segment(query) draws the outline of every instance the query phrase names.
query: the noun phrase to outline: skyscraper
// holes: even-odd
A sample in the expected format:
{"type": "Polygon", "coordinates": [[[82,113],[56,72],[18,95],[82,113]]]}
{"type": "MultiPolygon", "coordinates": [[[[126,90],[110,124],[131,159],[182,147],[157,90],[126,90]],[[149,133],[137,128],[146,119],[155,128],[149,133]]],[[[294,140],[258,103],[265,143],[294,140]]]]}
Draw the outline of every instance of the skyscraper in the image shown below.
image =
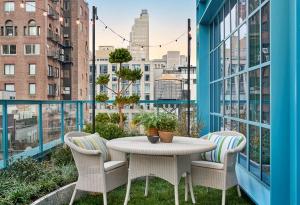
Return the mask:
{"type": "Polygon", "coordinates": [[[136,18],[130,34],[130,42],[129,49],[133,57],[133,61],[149,61],[149,15],[147,10],[142,10],[142,11],[139,18],[136,18]]]}
{"type": "Polygon", "coordinates": [[[56,100],[87,99],[88,74],[88,61],[89,13],[88,6],[85,0],[72,1],[70,0],[27,0],[20,5],[21,1],[0,1],[0,90],[11,92],[15,92],[17,100],[56,100]]]}

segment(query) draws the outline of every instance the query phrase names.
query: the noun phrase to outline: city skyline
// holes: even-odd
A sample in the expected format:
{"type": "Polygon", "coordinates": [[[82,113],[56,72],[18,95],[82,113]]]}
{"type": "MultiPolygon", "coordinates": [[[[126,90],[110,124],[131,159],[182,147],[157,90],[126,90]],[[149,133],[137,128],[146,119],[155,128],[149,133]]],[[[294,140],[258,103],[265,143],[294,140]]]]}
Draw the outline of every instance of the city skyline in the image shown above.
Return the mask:
{"type": "MultiPolygon", "coordinates": [[[[196,65],[196,56],[195,13],[190,11],[196,10],[196,5],[194,1],[178,0],[166,0],[162,2],[158,0],[146,1],[140,1],[136,0],[128,1],[121,0],[99,1],[88,0],[89,7],[96,6],[98,10],[98,17],[106,23],[110,27],[127,39],[130,39],[130,32],[134,23],[134,19],[138,17],[143,9],[147,9],[149,13],[150,25],[150,45],[159,45],[176,39],[181,34],[187,30],[187,19],[191,17],[192,25],[192,34],[193,38],[192,43],[192,50],[191,61],[192,65],[196,65]],[[117,14],[115,17],[112,13],[117,14]]],[[[100,21],[97,21],[96,26],[96,47],[101,46],[107,46],[111,45],[117,48],[122,47],[127,48],[129,44],[128,42],[123,42],[123,40],[104,27],[100,21]]],[[[150,48],[150,59],[159,59],[169,51],[180,51],[182,55],[187,55],[187,36],[185,35],[176,42],[165,47],[159,48],[161,47],[150,48]]]]}

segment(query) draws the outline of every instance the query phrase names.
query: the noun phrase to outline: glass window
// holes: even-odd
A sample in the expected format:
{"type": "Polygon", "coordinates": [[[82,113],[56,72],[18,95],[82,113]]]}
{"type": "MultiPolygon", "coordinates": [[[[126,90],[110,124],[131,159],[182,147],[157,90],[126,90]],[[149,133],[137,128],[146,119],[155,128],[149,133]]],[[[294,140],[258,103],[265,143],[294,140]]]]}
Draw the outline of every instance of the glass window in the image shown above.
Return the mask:
{"type": "Polygon", "coordinates": [[[35,12],[36,10],[36,2],[34,1],[26,1],[25,8],[26,12],[35,12]]]}
{"type": "Polygon", "coordinates": [[[260,62],[260,27],[259,12],[256,13],[256,14],[249,19],[249,60],[249,67],[251,67],[259,64],[260,62]]]}
{"type": "Polygon", "coordinates": [[[247,25],[245,24],[241,26],[239,30],[239,70],[242,71],[245,69],[247,62],[247,25]]]}
{"type": "Polygon", "coordinates": [[[238,131],[239,125],[239,123],[237,121],[233,120],[231,122],[231,130],[234,131],[238,131]]]}
{"type": "Polygon", "coordinates": [[[249,146],[250,164],[250,172],[251,172],[258,177],[260,177],[260,128],[256,126],[250,125],[249,126],[249,146]]]}
{"type": "Polygon", "coordinates": [[[149,74],[145,74],[145,81],[150,81],[150,75],[149,74]]]}
{"type": "Polygon", "coordinates": [[[4,11],[7,12],[11,12],[15,11],[15,3],[10,1],[6,2],[4,2],[4,11]]]}
{"type": "Polygon", "coordinates": [[[15,90],[15,85],[13,84],[5,84],[5,91],[9,91],[14,92],[15,90]]]}
{"type": "Polygon", "coordinates": [[[210,112],[214,112],[214,87],[212,83],[210,86],[210,112]]]}
{"type": "Polygon", "coordinates": [[[256,69],[256,70],[249,72],[249,113],[249,120],[257,122],[261,121],[260,120],[260,69],[256,69]]]}
{"type": "Polygon", "coordinates": [[[144,70],[146,71],[144,72],[149,72],[150,70],[150,65],[146,64],[144,70]]]}
{"type": "Polygon", "coordinates": [[[31,95],[35,95],[36,93],[36,84],[32,83],[30,84],[29,85],[29,94],[31,95]]]}
{"type": "Polygon", "coordinates": [[[213,81],[214,79],[213,73],[214,67],[214,52],[210,53],[210,81],[213,81]]]}
{"type": "Polygon", "coordinates": [[[4,75],[14,75],[15,73],[15,65],[13,64],[5,64],[4,67],[4,75]]]}
{"type": "MultiPolygon", "coordinates": [[[[239,163],[244,167],[247,168],[247,146],[245,146],[245,148],[241,151],[239,159],[239,163]]],[[[240,122],[239,125],[239,132],[243,134],[244,134],[244,135],[247,139],[247,124],[240,122]]]]}
{"type": "Polygon", "coordinates": [[[214,46],[213,42],[214,44],[214,33],[213,26],[214,26],[212,22],[210,25],[210,50],[213,50],[214,46]]]}
{"type": "Polygon", "coordinates": [[[262,52],[262,63],[270,61],[270,15],[269,2],[262,8],[261,25],[261,30],[262,34],[261,35],[262,49],[261,54],[262,52]]]}
{"type": "Polygon", "coordinates": [[[226,76],[230,75],[231,65],[231,40],[229,37],[225,42],[225,52],[224,50],[225,54],[225,76],[226,76]]]}
{"type": "MultiPolygon", "coordinates": [[[[220,28],[221,21],[223,19],[220,19],[220,23],[219,21],[219,17],[217,17],[216,17],[214,21],[214,34],[213,32],[214,36],[214,47],[215,47],[219,44],[220,40],[220,38],[222,39],[221,35],[222,36],[220,29],[221,27],[222,29],[222,24],[220,28]]],[[[220,17],[221,18],[221,15],[220,17]]]]}
{"type": "Polygon", "coordinates": [[[240,75],[239,76],[239,118],[242,119],[247,119],[247,106],[248,86],[247,77],[247,73],[245,73],[240,75]]]}
{"type": "Polygon", "coordinates": [[[239,97],[238,89],[239,85],[238,81],[239,83],[239,78],[240,77],[236,76],[232,78],[231,79],[231,115],[232,117],[236,117],[236,119],[239,115],[239,107],[238,109],[239,102],[238,95],[239,97]]]}
{"type": "Polygon", "coordinates": [[[239,42],[238,31],[236,31],[231,37],[231,73],[233,74],[237,72],[238,72],[239,68],[239,42]]]}
{"type": "Polygon", "coordinates": [[[215,113],[219,113],[223,114],[223,81],[220,81],[214,84],[214,104],[213,102],[215,109],[214,107],[214,111],[215,113]]]}
{"type": "Polygon", "coordinates": [[[146,93],[150,93],[150,84],[149,83],[145,83],[144,86],[144,92],[146,93]]]}
{"type": "Polygon", "coordinates": [[[247,1],[245,0],[238,0],[238,12],[239,24],[240,24],[245,20],[247,13],[247,1]]]}
{"type": "Polygon", "coordinates": [[[36,64],[29,64],[29,75],[36,75],[36,64]]]}
{"type": "Polygon", "coordinates": [[[231,14],[231,25],[232,31],[237,27],[238,23],[238,16],[237,12],[238,14],[237,7],[237,0],[230,0],[231,14]]]}
{"type": "Polygon", "coordinates": [[[224,103],[225,109],[225,115],[230,116],[231,112],[231,79],[227,79],[226,81],[225,79],[225,94],[224,98],[225,104],[224,103]]]}
{"type": "Polygon", "coordinates": [[[268,66],[262,69],[262,123],[266,124],[270,124],[270,67],[268,66]]]}
{"type": "Polygon", "coordinates": [[[263,180],[266,184],[270,185],[270,130],[268,129],[262,128],[262,143],[261,141],[262,147],[262,182],[263,180]]]}
{"type": "Polygon", "coordinates": [[[224,16],[225,22],[224,20],[225,24],[225,38],[229,35],[231,31],[230,20],[230,14],[229,1],[227,1],[224,6],[224,16]]]}
{"type": "Polygon", "coordinates": [[[218,50],[216,50],[213,52],[214,56],[214,60],[213,69],[214,67],[213,71],[212,76],[213,74],[213,80],[216,80],[220,78],[221,76],[219,74],[219,70],[218,55],[218,50]]]}
{"type": "Polygon", "coordinates": [[[112,65],[112,72],[116,72],[117,70],[117,66],[116,65],[112,65]]]}
{"type": "Polygon", "coordinates": [[[231,129],[231,120],[226,118],[224,120],[224,130],[226,131],[230,131],[231,129]]]}
{"type": "Polygon", "coordinates": [[[16,55],[16,45],[3,45],[2,48],[2,54],[5,55],[16,55]]]}
{"type": "Polygon", "coordinates": [[[218,51],[219,51],[218,53],[219,63],[218,67],[219,65],[219,76],[220,78],[224,76],[224,43],[222,43],[219,48],[218,51]]]}
{"type": "Polygon", "coordinates": [[[251,14],[259,5],[260,0],[249,0],[249,14],[251,14]]]}
{"type": "Polygon", "coordinates": [[[219,39],[218,43],[223,40],[224,40],[224,11],[222,8],[219,14],[219,21],[218,36],[218,41],[219,39]]]}
{"type": "Polygon", "coordinates": [[[35,36],[39,35],[39,28],[37,26],[35,21],[34,20],[30,20],[32,21],[29,21],[28,26],[28,35],[31,36],[35,36]]]}
{"type": "Polygon", "coordinates": [[[23,47],[25,47],[25,55],[39,55],[40,53],[40,44],[27,44],[23,47]]]}
{"type": "Polygon", "coordinates": [[[103,74],[107,74],[108,72],[108,65],[100,65],[100,72],[98,73],[103,74]]]}
{"type": "Polygon", "coordinates": [[[9,20],[8,19],[5,23],[5,36],[13,36],[16,34],[14,32],[14,28],[13,21],[9,20]]]}

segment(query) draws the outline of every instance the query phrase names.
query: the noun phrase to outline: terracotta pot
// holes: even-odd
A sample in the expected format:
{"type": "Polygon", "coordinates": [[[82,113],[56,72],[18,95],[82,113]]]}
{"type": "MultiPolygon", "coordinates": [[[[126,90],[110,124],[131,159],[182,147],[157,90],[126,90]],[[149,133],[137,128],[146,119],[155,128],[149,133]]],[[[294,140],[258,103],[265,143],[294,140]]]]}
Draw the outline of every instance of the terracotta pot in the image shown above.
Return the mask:
{"type": "Polygon", "coordinates": [[[147,130],[147,136],[158,136],[158,129],[156,128],[151,128],[147,130]]]}
{"type": "Polygon", "coordinates": [[[173,138],[174,134],[173,132],[159,131],[160,141],[164,143],[172,143],[173,138]]]}

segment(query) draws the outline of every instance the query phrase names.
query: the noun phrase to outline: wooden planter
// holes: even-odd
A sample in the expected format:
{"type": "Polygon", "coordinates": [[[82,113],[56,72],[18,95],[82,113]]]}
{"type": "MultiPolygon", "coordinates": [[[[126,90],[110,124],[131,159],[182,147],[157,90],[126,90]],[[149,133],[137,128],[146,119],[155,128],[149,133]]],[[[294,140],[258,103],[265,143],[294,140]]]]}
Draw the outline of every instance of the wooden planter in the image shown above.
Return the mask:
{"type": "Polygon", "coordinates": [[[164,143],[172,143],[173,138],[174,134],[173,132],[159,131],[160,141],[164,143]]]}
{"type": "Polygon", "coordinates": [[[158,129],[156,128],[151,128],[147,130],[147,136],[158,136],[158,129]]]}

